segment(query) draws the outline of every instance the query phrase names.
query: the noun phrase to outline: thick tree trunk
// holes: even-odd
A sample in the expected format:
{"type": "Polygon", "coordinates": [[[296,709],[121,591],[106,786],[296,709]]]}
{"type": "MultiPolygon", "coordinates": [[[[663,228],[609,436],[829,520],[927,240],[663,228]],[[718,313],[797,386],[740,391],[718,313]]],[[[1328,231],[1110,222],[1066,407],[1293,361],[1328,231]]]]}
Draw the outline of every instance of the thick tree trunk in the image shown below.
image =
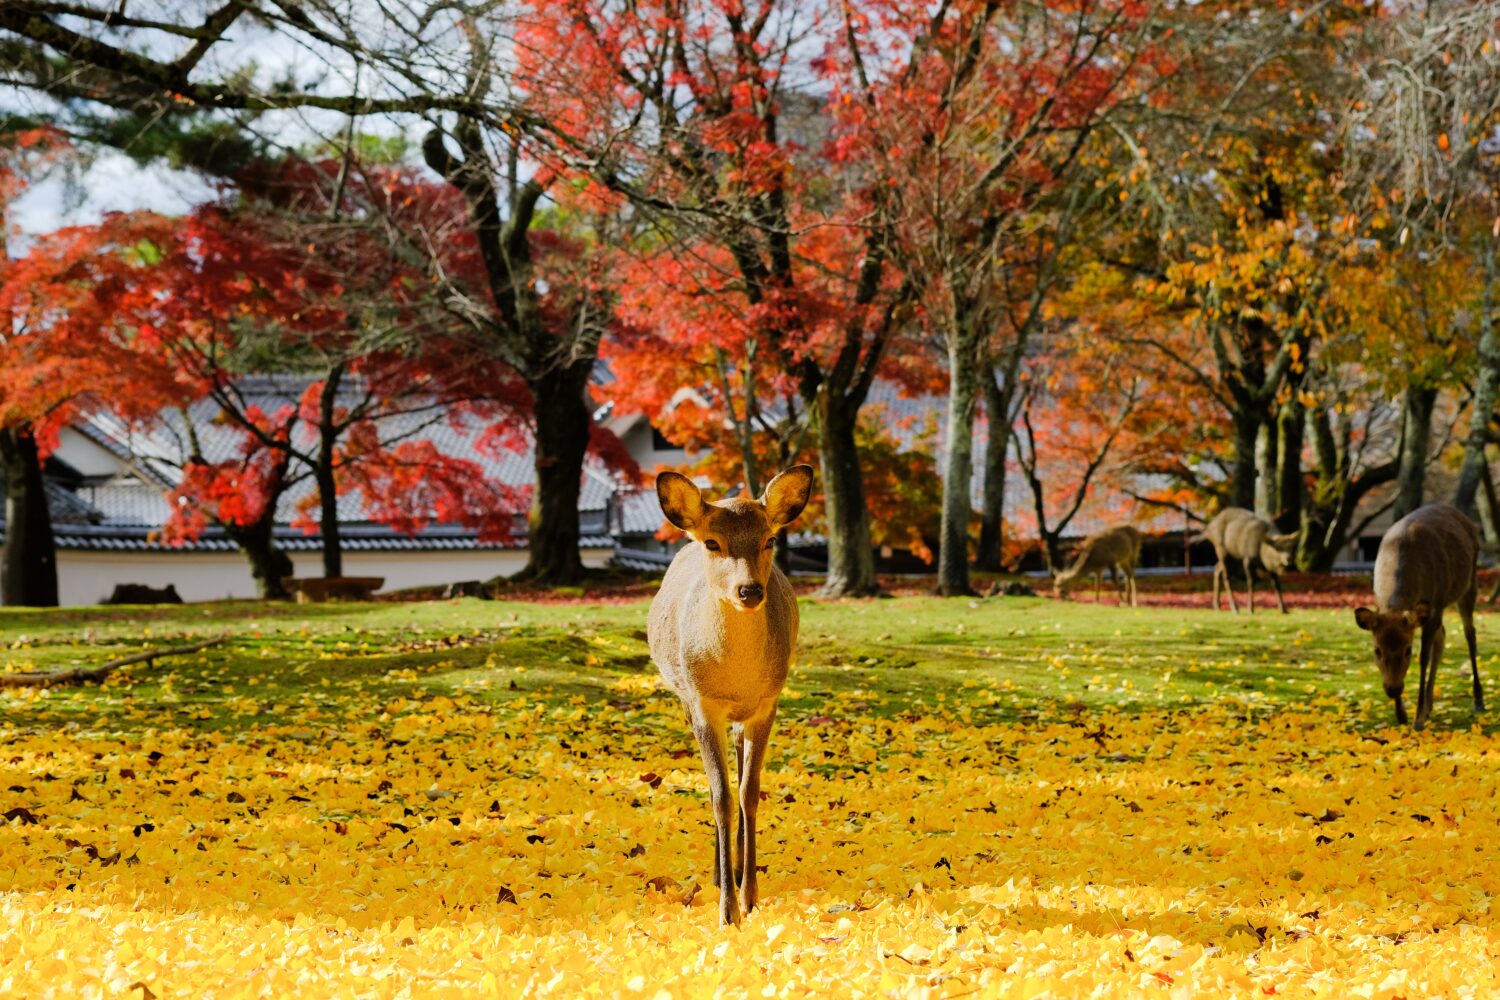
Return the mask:
{"type": "Polygon", "coordinates": [[[584,396],[592,364],[591,360],[549,369],[529,383],[534,399],[536,436],[534,493],[528,528],[528,563],[513,579],[551,586],[574,585],[586,575],[579,550],[581,536],[579,504],[583,466],[588,444],[591,417],[584,396]]]}
{"type": "Polygon", "coordinates": [[[1265,518],[1275,517],[1279,493],[1277,486],[1278,472],[1278,424],[1274,421],[1264,421],[1260,426],[1257,434],[1255,448],[1255,514],[1265,518]]]}
{"type": "Polygon", "coordinates": [[[1485,449],[1488,442],[1490,421],[1500,395],[1500,332],[1496,328],[1493,315],[1496,268],[1493,241],[1481,236],[1484,267],[1480,311],[1479,373],[1475,389],[1470,429],[1466,439],[1464,459],[1454,500],[1455,505],[1472,517],[1476,516],[1476,498],[1486,460],[1485,449]]]}
{"type": "Polygon", "coordinates": [[[938,573],[938,591],[944,596],[968,596],[974,594],[969,579],[969,525],[972,515],[971,487],[973,462],[973,424],[978,391],[978,371],[964,347],[964,335],[961,331],[950,338],[953,344],[949,351],[949,389],[938,573]]]}
{"type": "Polygon", "coordinates": [[[337,397],[345,366],[340,362],[332,368],[325,380],[320,400],[318,461],[314,469],[314,477],[319,492],[323,571],[326,578],[343,577],[342,551],[335,462],[336,447],[339,434],[336,409],[337,397]]]}
{"type": "Polygon", "coordinates": [[[0,463],[5,479],[5,545],[0,557],[0,605],[50,607],[58,605],[58,586],[55,543],[46,494],[39,448],[28,427],[0,429],[0,463]]]}
{"type": "Polygon", "coordinates": [[[985,477],[979,543],[975,563],[976,569],[997,572],[1002,569],[1003,549],[1003,524],[1006,482],[1006,457],[1011,434],[1008,396],[996,381],[992,371],[987,370],[979,374],[983,385],[988,428],[984,459],[985,477]]]}
{"type": "Polygon", "coordinates": [[[868,511],[855,433],[858,406],[845,403],[833,393],[824,392],[817,400],[820,431],[819,457],[824,491],[828,545],[828,573],[823,592],[824,597],[869,596],[878,593],[868,511]]]}
{"type": "Polygon", "coordinates": [[[293,576],[295,571],[291,558],[276,546],[273,535],[274,521],[274,504],[268,514],[252,524],[228,526],[227,533],[241,549],[249,562],[259,597],[263,599],[284,599],[290,596],[282,581],[293,576]]]}
{"type": "Polygon", "coordinates": [[[1302,465],[1302,456],[1304,443],[1305,409],[1295,398],[1282,405],[1278,415],[1278,451],[1279,469],[1277,475],[1278,498],[1275,513],[1275,520],[1280,531],[1285,532],[1295,531],[1299,528],[1306,493],[1302,465]]]}
{"type": "Polygon", "coordinates": [[[1425,490],[1425,476],[1430,447],[1432,419],[1438,392],[1436,387],[1412,386],[1405,391],[1402,446],[1399,458],[1398,495],[1392,514],[1396,520],[1423,506],[1425,490]]]}
{"type": "Polygon", "coordinates": [[[1254,510],[1256,502],[1256,456],[1261,420],[1259,416],[1245,411],[1233,413],[1234,447],[1230,487],[1230,501],[1232,506],[1254,510]]]}

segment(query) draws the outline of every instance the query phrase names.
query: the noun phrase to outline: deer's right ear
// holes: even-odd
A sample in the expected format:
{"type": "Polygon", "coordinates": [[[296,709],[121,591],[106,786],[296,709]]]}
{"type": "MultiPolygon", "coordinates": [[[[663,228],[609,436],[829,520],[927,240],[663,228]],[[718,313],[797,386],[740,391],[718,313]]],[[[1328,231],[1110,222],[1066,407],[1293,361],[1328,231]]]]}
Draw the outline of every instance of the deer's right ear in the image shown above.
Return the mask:
{"type": "Polygon", "coordinates": [[[1360,607],[1355,610],[1355,616],[1358,627],[1364,630],[1370,630],[1376,622],[1376,612],[1369,608],[1365,607],[1360,607]]]}
{"type": "Polygon", "coordinates": [[[671,471],[659,474],[656,480],[656,488],[661,507],[668,520],[677,527],[687,531],[692,530],[702,519],[705,513],[705,507],[700,490],[691,480],[680,474],[671,471]]]}

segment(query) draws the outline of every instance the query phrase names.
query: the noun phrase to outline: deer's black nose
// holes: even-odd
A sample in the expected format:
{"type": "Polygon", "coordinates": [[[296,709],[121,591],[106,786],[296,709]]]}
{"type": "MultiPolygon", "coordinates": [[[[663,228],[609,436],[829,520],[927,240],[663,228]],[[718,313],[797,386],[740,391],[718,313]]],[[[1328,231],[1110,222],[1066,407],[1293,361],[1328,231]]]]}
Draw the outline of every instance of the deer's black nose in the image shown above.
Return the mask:
{"type": "Polygon", "coordinates": [[[759,584],[749,584],[738,587],[738,595],[742,604],[747,607],[757,607],[764,596],[764,588],[759,584]]]}

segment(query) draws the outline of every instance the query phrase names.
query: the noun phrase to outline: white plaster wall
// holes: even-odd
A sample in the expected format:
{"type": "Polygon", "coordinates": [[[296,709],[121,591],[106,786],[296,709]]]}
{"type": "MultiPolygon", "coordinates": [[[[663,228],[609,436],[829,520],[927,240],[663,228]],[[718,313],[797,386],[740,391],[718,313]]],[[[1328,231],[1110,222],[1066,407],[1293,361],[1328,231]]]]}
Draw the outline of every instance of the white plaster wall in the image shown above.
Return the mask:
{"type": "Polygon", "coordinates": [[[125,471],[125,465],[114,454],[72,428],[67,426],[60,434],[58,447],[55,452],[58,458],[87,476],[110,476],[125,471]]]}
{"type": "MultiPolygon", "coordinates": [[[[117,583],[138,583],[160,588],[173,583],[185,602],[257,596],[246,559],[239,553],[151,552],[109,552],[62,550],[58,552],[60,602],[65,605],[93,605],[108,597],[117,583]]],[[[384,576],[385,591],[513,574],[525,566],[525,550],[461,551],[423,552],[344,552],[344,573],[349,576],[384,576]]],[[[322,576],[319,552],[292,553],[296,576],[322,576]]],[[[595,568],[605,565],[613,554],[612,548],[582,549],[584,564],[595,568]]]]}

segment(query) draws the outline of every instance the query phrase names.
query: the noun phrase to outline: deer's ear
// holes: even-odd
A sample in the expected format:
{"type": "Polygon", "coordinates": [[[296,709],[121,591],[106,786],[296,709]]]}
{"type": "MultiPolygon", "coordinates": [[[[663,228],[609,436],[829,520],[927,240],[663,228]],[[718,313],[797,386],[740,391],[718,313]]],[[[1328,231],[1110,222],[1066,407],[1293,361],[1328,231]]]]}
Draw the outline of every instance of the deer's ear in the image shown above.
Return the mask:
{"type": "Polygon", "coordinates": [[[656,488],[661,507],[668,520],[678,528],[689,531],[700,523],[705,513],[705,506],[700,489],[689,478],[671,471],[657,475],[656,488]]]}
{"type": "Polygon", "coordinates": [[[1371,630],[1375,623],[1377,616],[1375,611],[1366,607],[1360,607],[1355,609],[1355,616],[1358,627],[1363,630],[1371,630]]]}
{"type": "Polygon", "coordinates": [[[790,523],[802,512],[809,500],[814,476],[813,469],[806,465],[798,465],[781,472],[768,484],[760,501],[766,509],[768,517],[774,527],[778,529],[790,523]]]}
{"type": "Polygon", "coordinates": [[[1291,532],[1291,533],[1276,535],[1272,536],[1271,541],[1274,546],[1284,551],[1289,552],[1294,552],[1300,536],[1300,532],[1291,532]]]}
{"type": "Polygon", "coordinates": [[[1425,601],[1420,601],[1410,610],[1405,612],[1408,622],[1414,627],[1427,619],[1431,613],[1431,606],[1429,602],[1425,601]]]}

